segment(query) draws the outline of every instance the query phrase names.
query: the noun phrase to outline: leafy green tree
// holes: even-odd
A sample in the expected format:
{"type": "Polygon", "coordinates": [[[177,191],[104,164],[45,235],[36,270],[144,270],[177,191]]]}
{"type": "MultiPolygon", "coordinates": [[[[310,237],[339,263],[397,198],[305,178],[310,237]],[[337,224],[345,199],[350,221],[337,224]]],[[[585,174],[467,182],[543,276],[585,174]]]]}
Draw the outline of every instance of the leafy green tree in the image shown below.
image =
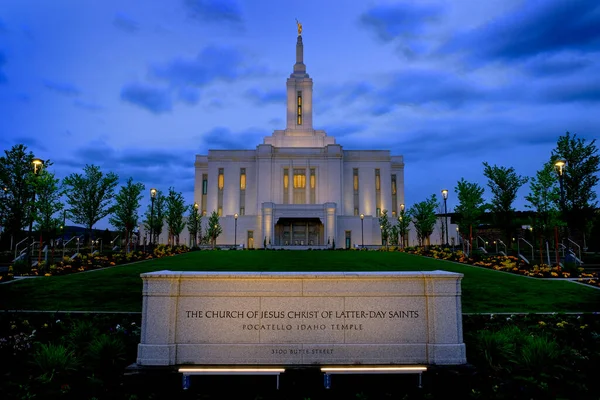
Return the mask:
{"type": "Polygon", "coordinates": [[[594,210],[598,207],[596,187],[599,181],[598,173],[600,169],[600,156],[594,139],[587,143],[585,139],[576,137],[578,135],[567,132],[558,138],[556,147],[552,150],[551,157],[552,166],[559,159],[563,159],[567,162],[564,170],[563,181],[565,200],[565,222],[571,227],[582,233],[589,233],[590,227],[588,222],[594,220],[594,210]]]}
{"type": "Polygon", "coordinates": [[[391,224],[386,209],[384,209],[384,211],[383,209],[379,218],[379,222],[381,231],[382,240],[385,244],[387,250],[388,244],[388,239],[391,233],[391,224]]]}
{"type": "MultiPolygon", "coordinates": [[[[208,221],[207,234],[211,241],[212,241],[213,249],[215,248],[217,238],[222,232],[222,228],[220,224],[220,218],[217,211],[213,211],[210,216],[208,221]]],[[[266,238],[265,241],[266,243],[266,238]]]]}
{"type": "Polygon", "coordinates": [[[90,240],[93,226],[102,219],[112,213],[113,209],[113,205],[114,191],[118,183],[118,177],[114,172],[109,172],[105,175],[100,171],[100,167],[93,165],[86,165],[84,168],[84,174],[73,173],[63,179],[63,184],[69,207],[69,211],[71,221],[83,225],[90,233],[90,240]]]}
{"type": "MultiPolygon", "coordinates": [[[[2,237],[10,237],[12,234],[16,240],[20,239],[22,233],[22,229],[29,224],[33,220],[35,212],[33,199],[35,192],[35,187],[34,183],[35,179],[32,164],[34,156],[31,151],[28,152],[26,146],[22,144],[14,145],[10,150],[4,150],[5,155],[0,158],[0,187],[2,191],[2,202],[0,202],[0,223],[7,234],[2,237]]],[[[46,168],[51,165],[51,161],[47,160],[43,162],[46,168]]]]}
{"type": "Polygon", "coordinates": [[[134,183],[131,176],[125,185],[122,186],[115,198],[115,202],[109,222],[118,230],[124,232],[124,236],[126,241],[126,248],[129,252],[132,232],[138,224],[139,216],[138,212],[142,195],[145,185],[141,183],[134,183]]]}
{"type": "Polygon", "coordinates": [[[186,209],[183,196],[180,192],[175,192],[173,188],[169,188],[169,194],[166,199],[166,211],[165,215],[170,238],[172,239],[172,243],[179,245],[179,237],[185,226],[183,218],[186,209]]]}
{"type": "Polygon", "coordinates": [[[434,193],[430,198],[426,200],[413,205],[408,212],[413,221],[414,226],[417,233],[418,240],[421,245],[429,245],[430,237],[433,232],[435,224],[437,219],[435,211],[439,205],[439,204],[434,193]]]}
{"type": "Polygon", "coordinates": [[[35,181],[34,185],[37,197],[36,198],[35,208],[37,209],[36,219],[37,225],[36,229],[40,231],[46,239],[50,239],[55,238],[60,232],[60,228],[63,223],[62,214],[58,215],[56,214],[63,210],[64,206],[61,200],[63,191],[59,184],[60,180],[55,178],[55,174],[43,169],[40,173],[35,181]]]}
{"type": "Polygon", "coordinates": [[[399,227],[398,228],[398,235],[400,236],[401,246],[403,249],[407,243],[408,237],[408,232],[410,231],[409,227],[412,221],[411,215],[402,206],[395,226],[399,227]]]}
{"type": "Polygon", "coordinates": [[[503,231],[503,237],[505,243],[509,243],[512,236],[512,232],[515,226],[514,219],[514,210],[513,205],[520,187],[527,183],[529,177],[523,177],[517,174],[512,167],[507,168],[505,167],[491,166],[486,162],[484,162],[484,176],[488,178],[488,185],[492,192],[492,198],[490,208],[493,212],[495,221],[503,231]]]}
{"type": "Polygon", "coordinates": [[[164,225],[166,210],[166,198],[159,189],[157,190],[154,202],[154,206],[151,204],[148,205],[147,210],[144,214],[144,219],[143,221],[145,229],[149,234],[152,230],[152,238],[149,238],[150,242],[156,244],[161,234],[164,225]]]}
{"type": "Polygon", "coordinates": [[[192,246],[196,247],[198,244],[198,237],[201,232],[202,215],[200,214],[197,202],[189,206],[189,212],[187,224],[188,231],[192,240],[192,246]]]}
{"type": "Polygon", "coordinates": [[[531,209],[536,212],[533,217],[533,227],[539,233],[542,238],[547,238],[552,237],[553,227],[559,225],[559,210],[557,207],[560,197],[559,189],[557,186],[557,178],[553,164],[549,162],[545,164],[541,170],[537,171],[536,176],[530,180],[530,193],[525,198],[528,203],[524,206],[531,209]]]}
{"type": "Polygon", "coordinates": [[[476,183],[467,182],[464,178],[461,178],[454,190],[457,195],[459,205],[455,207],[455,213],[458,213],[457,224],[463,237],[468,237],[470,246],[472,246],[473,232],[473,226],[478,226],[481,215],[485,212],[487,206],[484,202],[483,195],[485,189],[476,183]]]}

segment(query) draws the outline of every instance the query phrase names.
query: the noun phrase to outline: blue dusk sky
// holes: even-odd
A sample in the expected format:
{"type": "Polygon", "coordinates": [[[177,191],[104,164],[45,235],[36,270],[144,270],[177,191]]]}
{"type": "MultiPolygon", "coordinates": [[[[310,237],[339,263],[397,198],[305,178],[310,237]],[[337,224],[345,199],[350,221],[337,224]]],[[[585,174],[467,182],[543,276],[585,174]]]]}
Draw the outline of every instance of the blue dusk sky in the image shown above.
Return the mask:
{"type": "MultiPolygon", "coordinates": [[[[491,198],[481,162],[515,168],[520,175],[533,176],[549,158],[558,137],[568,131],[589,141],[600,136],[600,4],[597,0],[533,1],[511,0],[402,1],[172,0],[52,0],[0,0],[0,151],[22,142],[38,157],[54,161],[51,171],[61,178],[91,163],[118,174],[122,183],[131,177],[151,188],[180,190],[189,204],[193,202],[194,156],[215,149],[253,149],[275,129],[285,129],[285,84],[295,62],[296,18],[303,24],[304,60],[314,84],[314,127],[334,136],[345,149],[384,149],[405,157],[405,192],[407,207],[447,187],[449,212],[457,204],[454,188],[461,177],[486,187],[486,199],[491,198]]],[[[526,210],[523,197],[529,192],[529,184],[520,189],[516,209],[526,210]]],[[[150,202],[146,194],[142,209],[150,202]]]]}

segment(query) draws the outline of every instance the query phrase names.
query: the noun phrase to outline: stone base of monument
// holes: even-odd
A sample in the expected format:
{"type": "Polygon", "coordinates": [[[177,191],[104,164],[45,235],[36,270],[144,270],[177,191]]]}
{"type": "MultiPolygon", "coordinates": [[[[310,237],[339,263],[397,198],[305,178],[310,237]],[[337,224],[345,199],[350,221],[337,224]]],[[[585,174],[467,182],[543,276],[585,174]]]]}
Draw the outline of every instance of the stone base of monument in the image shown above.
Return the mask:
{"type": "Polygon", "coordinates": [[[460,283],[463,275],[444,271],[418,272],[185,272],[160,271],[141,275],[144,285],[141,342],[138,347],[137,368],[164,366],[188,377],[197,374],[271,374],[277,376],[289,368],[339,368],[322,372],[326,379],[337,373],[358,373],[357,367],[372,368],[362,373],[392,373],[394,367],[396,373],[422,373],[427,366],[467,364],[462,334],[461,294],[460,283]]]}

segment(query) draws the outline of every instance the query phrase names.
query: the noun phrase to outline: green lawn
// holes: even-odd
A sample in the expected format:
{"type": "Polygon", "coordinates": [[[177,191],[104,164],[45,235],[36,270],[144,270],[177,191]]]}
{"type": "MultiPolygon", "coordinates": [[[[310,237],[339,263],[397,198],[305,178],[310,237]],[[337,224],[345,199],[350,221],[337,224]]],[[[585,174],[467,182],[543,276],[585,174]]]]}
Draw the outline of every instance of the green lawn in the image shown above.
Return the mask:
{"type": "Polygon", "coordinates": [[[493,312],[587,312],[600,311],[600,290],[564,281],[539,280],[515,275],[397,252],[317,251],[203,251],[187,253],[182,255],[84,273],[53,277],[43,277],[0,285],[0,309],[42,310],[141,311],[142,298],[141,294],[142,282],[139,276],[142,273],[161,270],[188,271],[404,271],[422,271],[443,270],[465,274],[462,283],[462,304],[464,313],[493,312]]]}

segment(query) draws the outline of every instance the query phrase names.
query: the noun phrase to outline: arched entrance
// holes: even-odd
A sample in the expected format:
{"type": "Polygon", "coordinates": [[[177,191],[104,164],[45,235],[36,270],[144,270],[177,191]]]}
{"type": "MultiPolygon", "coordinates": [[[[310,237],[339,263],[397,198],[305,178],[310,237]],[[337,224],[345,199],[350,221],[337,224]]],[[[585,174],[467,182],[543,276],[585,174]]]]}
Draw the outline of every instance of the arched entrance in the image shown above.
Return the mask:
{"type": "Polygon", "coordinates": [[[319,218],[279,218],[275,227],[275,246],[321,246],[327,244],[324,238],[324,226],[319,218]]]}

